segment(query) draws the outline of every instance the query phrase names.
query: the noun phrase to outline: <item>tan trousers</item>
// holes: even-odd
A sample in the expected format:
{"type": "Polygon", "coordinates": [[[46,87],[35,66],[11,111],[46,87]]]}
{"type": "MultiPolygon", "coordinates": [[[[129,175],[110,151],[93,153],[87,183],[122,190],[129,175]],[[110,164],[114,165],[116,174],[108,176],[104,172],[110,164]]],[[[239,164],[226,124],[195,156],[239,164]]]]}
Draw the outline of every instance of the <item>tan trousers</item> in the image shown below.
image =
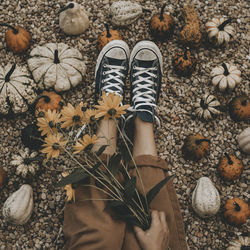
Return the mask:
{"type": "MultiPolygon", "coordinates": [[[[76,190],[76,203],[67,203],[64,212],[64,220],[63,229],[66,240],[65,249],[76,250],[139,250],[141,249],[131,227],[122,221],[112,219],[109,213],[104,210],[105,206],[105,201],[82,201],[85,199],[101,199],[106,198],[104,193],[94,188],[81,187],[76,190]]],[[[184,228],[182,217],[174,187],[170,180],[161,190],[151,203],[150,207],[154,210],[163,211],[166,213],[166,218],[170,233],[170,246],[171,250],[187,250],[184,228]]],[[[168,167],[165,161],[157,157],[149,155],[142,155],[135,158],[135,160],[144,184],[146,192],[168,175],[167,171],[168,167]]],[[[135,175],[135,170],[130,168],[130,173],[135,175]]],[[[137,180],[139,189],[139,181],[137,180]]]]}

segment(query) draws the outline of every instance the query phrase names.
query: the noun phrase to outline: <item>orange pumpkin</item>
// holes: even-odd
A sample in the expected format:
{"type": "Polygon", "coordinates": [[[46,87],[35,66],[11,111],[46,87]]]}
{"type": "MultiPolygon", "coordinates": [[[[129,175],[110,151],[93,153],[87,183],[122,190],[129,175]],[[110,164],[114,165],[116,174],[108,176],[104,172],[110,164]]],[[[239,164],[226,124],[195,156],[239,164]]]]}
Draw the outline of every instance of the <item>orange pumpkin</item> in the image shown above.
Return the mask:
{"type": "Polygon", "coordinates": [[[182,148],[183,155],[185,159],[197,161],[204,157],[209,151],[209,146],[210,140],[199,134],[194,134],[196,135],[191,135],[187,137],[184,141],[184,144],[182,148]]]}
{"type": "Polygon", "coordinates": [[[174,28],[174,19],[169,15],[163,12],[166,6],[166,4],[164,4],[161,9],[160,13],[153,16],[150,21],[150,31],[152,35],[158,39],[163,39],[161,40],[167,39],[172,35],[174,28]]]}
{"type": "Polygon", "coordinates": [[[243,167],[241,160],[237,159],[235,156],[225,153],[225,157],[223,157],[221,158],[218,166],[218,170],[222,178],[227,181],[232,181],[238,179],[242,173],[243,167]]]}
{"type": "Polygon", "coordinates": [[[248,97],[244,96],[239,96],[241,97],[236,97],[231,100],[229,104],[229,113],[231,118],[235,121],[245,121],[250,120],[250,100],[248,97]]]}
{"type": "Polygon", "coordinates": [[[7,46],[10,50],[17,54],[25,52],[30,46],[31,38],[31,34],[25,29],[19,26],[12,26],[8,24],[2,23],[0,23],[0,26],[6,26],[9,28],[6,33],[5,37],[7,46]]]}
{"type": "Polygon", "coordinates": [[[224,216],[227,222],[230,224],[238,226],[244,224],[249,216],[250,216],[250,210],[248,204],[243,200],[239,198],[234,198],[232,199],[228,199],[225,204],[224,207],[224,216]]]}
{"type": "Polygon", "coordinates": [[[56,93],[52,91],[48,92],[49,91],[43,91],[36,105],[36,111],[42,110],[46,111],[50,109],[51,110],[59,110],[62,108],[63,104],[62,97],[56,93]]]}
{"type": "Polygon", "coordinates": [[[120,31],[114,30],[110,30],[108,25],[106,23],[105,26],[106,30],[101,33],[98,38],[97,47],[98,45],[98,50],[101,51],[104,46],[109,42],[113,40],[122,40],[122,37],[120,33],[118,32],[120,31]]]}
{"type": "Polygon", "coordinates": [[[6,171],[2,168],[4,167],[0,166],[0,188],[4,186],[6,182],[7,178],[6,177],[6,171]]]}
{"type": "Polygon", "coordinates": [[[175,71],[178,75],[185,76],[190,76],[195,69],[196,67],[197,61],[195,57],[191,55],[190,49],[186,48],[187,49],[183,52],[177,54],[173,59],[173,66],[175,71]]]}

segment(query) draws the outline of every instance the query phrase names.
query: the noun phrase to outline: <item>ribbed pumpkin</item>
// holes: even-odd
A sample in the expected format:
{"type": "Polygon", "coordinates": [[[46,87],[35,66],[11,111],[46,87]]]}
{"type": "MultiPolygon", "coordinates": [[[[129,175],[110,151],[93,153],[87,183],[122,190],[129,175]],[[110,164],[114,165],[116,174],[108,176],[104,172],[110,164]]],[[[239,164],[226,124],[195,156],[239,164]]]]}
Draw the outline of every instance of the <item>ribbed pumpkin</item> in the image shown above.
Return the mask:
{"type": "Polygon", "coordinates": [[[224,207],[224,216],[225,218],[228,223],[234,225],[239,226],[245,223],[247,219],[250,215],[250,210],[248,204],[243,200],[239,198],[235,198],[231,199],[228,199],[225,204],[224,207]]]}
{"type": "Polygon", "coordinates": [[[108,25],[106,23],[105,26],[106,30],[101,33],[98,38],[97,44],[99,52],[100,51],[101,51],[104,46],[109,42],[113,40],[122,40],[122,37],[120,33],[118,32],[120,31],[114,30],[110,30],[108,25]]]}
{"type": "Polygon", "coordinates": [[[237,137],[237,139],[239,146],[244,153],[249,154],[250,154],[250,127],[247,128],[242,131],[244,132],[241,132],[237,137]]]}
{"type": "Polygon", "coordinates": [[[222,178],[227,181],[232,181],[238,179],[242,173],[243,167],[241,160],[237,159],[235,156],[225,153],[225,156],[221,158],[219,163],[218,166],[218,170],[222,178]]]}
{"type": "Polygon", "coordinates": [[[173,59],[173,64],[175,72],[179,75],[184,76],[190,76],[195,69],[196,67],[197,61],[195,57],[191,55],[190,49],[186,48],[187,49],[183,52],[177,54],[173,59]]]}
{"type": "Polygon", "coordinates": [[[36,111],[41,110],[47,111],[48,109],[53,110],[60,110],[64,104],[62,100],[62,97],[55,92],[53,91],[47,92],[49,91],[43,91],[37,102],[36,107],[36,111]]]}
{"type": "Polygon", "coordinates": [[[12,51],[17,54],[25,52],[30,46],[31,38],[31,34],[25,29],[19,26],[12,26],[8,24],[2,23],[0,23],[0,26],[5,26],[9,28],[7,31],[5,36],[6,42],[7,47],[12,51]]]}
{"type": "Polygon", "coordinates": [[[231,100],[229,104],[229,113],[231,118],[235,121],[245,121],[250,120],[250,101],[249,97],[245,96],[239,96],[241,97],[236,97],[231,100]]]}
{"type": "Polygon", "coordinates": [[[164,4],[161,9],[160,13],[153,16],[150,21],[150,31],[152,35],[153,36],[158,39],[162,40],[167,39],[172,35],[174,28],[174,19],[169,15],[163,12],[167,4],[164,4]]]}
{"type": "Polygon", "coordinates": [[[196,135],[190,135],[184,140],[184,144],[182,148],[183,155],[185,159],[191,160],[198,161],[206,155],[209,151],[209,146],[210,140],[199,134],[194,134],[196,135]]]}

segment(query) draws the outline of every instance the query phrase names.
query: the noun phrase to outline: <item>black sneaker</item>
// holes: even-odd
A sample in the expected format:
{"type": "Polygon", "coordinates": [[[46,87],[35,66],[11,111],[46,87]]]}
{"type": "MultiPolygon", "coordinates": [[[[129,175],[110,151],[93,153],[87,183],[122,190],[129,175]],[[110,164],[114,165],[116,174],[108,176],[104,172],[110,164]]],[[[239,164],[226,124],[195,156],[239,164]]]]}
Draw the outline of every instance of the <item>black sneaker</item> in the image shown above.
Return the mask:
{"type": "Polygon", "coordinates": [[[120,40],[113,40],[104,46],[99,55],[97,59],[97,62],[95,70],[95,101],[97,104],[97,101],[102,94],[102,91],[109,93],[113,92],[123,97],[125,85],[125,80],[128,73],[129,65],[128,66],[129,60],[129,56],[130,54],[128,45],[124,41],[120,40]]]}
{"type": "Polygon", "coordinates": [[[159,123],[159,119],[155,115],[155,108],[157,105],[161,86],[162,72],[162,55],[159,49],[156,44],[150,41],[141,41],[135,45],[131,53],[130,60],[130,71],[131,93],[131,106],[129,110],[134,112],[140,119],[146,122],[154,122],[155,118],[159,123]]]}

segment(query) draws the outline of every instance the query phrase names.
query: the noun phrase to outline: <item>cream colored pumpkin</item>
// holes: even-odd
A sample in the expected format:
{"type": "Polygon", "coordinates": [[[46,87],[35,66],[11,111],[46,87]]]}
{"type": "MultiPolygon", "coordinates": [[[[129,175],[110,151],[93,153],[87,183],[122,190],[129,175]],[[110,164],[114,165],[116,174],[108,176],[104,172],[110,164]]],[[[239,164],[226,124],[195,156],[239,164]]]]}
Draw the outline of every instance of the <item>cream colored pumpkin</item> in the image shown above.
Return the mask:
{"type": "Polygon", "coordinates": [[[70,2],[62,9],[61,9],[59,17],[59,25],[60,27],[64,32],[65,33],[69,35],[78,35],[83,33],[89,26],[89,21],[87,13],[84,7],[76,3],[72,2],[70,2]]]}
{"type": "Polygon", "coordinates": [[[238,239],[233,241],[229,242],[229,244],[227,248],[227,250],[237,250],[250,249],[250,237],[247,236],[245,237],[240,236],[238,239]],[[247,247],[249,248],[246,248],[247,247]]]}
{"type": "Polygon", "coordinates": [[[237,139],[239,146],[244,153],[249,154],[250,154],[250,127],[247,128],[237,136],[237,139]]]}
{"type": "Polygon", "coordinates": [[[225,91],[226,89],[233,90],[236,86],[238,84],[241,82],[241,71],[237,69],[237,67],[233,65],[226,63],[221,64],[223,65],[213,68],[210,75],[212,76],[212,84],[216,87],[217,85],[220,91],[225,91]]]}
{"type": "Polygon", "coordinates": [[[31,186],[27,184],[23,184],[17,191],[10,195],[10,196],[5,202],[3,206],[3,211],[2,209],[4,219],[9,222],[15,224],[23,225],[24,224],[28,221],[31,216],[33,209],[33,191],[31,186]]]}
{"type": "Polygon", "coordinates": [[[124,26],[129,25],[136,21],[142,14],[142,6],[139,4],[128,1],[119,1],[115,2],[111,5],[110,10],[111,22],[115,25],[120,26],[124,26]]]}
{"type": "Polygon", "coordinates": [[[232,26],[228,24],[232,21],[230,19],[226,20],[226,19],[222,17],[220,18],[214,18],[210,21],[209,21],[205,24],[208,35],[209,41],[215,44],[216,45],[221,45],[225,43],[226,44],[230,41],[230,37],[234,35],[235,32],[233,26],[232,26]]]}
{"type": "Polygon", "coordinates": [[[27,70],[25,67],[20,67],[15,64],[13,65],[8,64],[5,68],[0,67],[0,114],[7,114],[11,109],[15,113],[22,113],[28,111],[28,104],[32,104],[36,99],[37,96],[34,90],[36,86],[35,85],[32,79],[31,79],[27,70]]]}
{"type": "Polygon", "coordinates": [[[199,216],[203,218],[207,218],[213,216],[219,211],[220,205],[220,198],[219,194],[217,190],[210,179],[207,177],[201,177],[198,181],[192,195],[192,206],[194,210],[199,216]]]}
{"type": "Polygon", "coordinates": [[[194,104],[195,108],[195,114],[201,119],[207,120],[211,119],[216,115],[220,114],[220,109],[219,111],[220,103],[216,98],[214,95],[206,94],[202,97],[203,98],[198,99],[196,103],[194,104]]]}
{"type": "Polygon", "coordinates": [[[32,50],[30,54],[31,58],[28,59],[28,66],[31,71],[35,81],[40,89],[45,89],[54,88],[57,92],[69,90],[72,87],[74,87],[82,81],[83,77],[86,73],[86,68],[85,64],[82,60],[82,55],[77,49],[71,48],[67,45],[63,43],[48,43],[43,46],[38,46],[32,50]]]}

